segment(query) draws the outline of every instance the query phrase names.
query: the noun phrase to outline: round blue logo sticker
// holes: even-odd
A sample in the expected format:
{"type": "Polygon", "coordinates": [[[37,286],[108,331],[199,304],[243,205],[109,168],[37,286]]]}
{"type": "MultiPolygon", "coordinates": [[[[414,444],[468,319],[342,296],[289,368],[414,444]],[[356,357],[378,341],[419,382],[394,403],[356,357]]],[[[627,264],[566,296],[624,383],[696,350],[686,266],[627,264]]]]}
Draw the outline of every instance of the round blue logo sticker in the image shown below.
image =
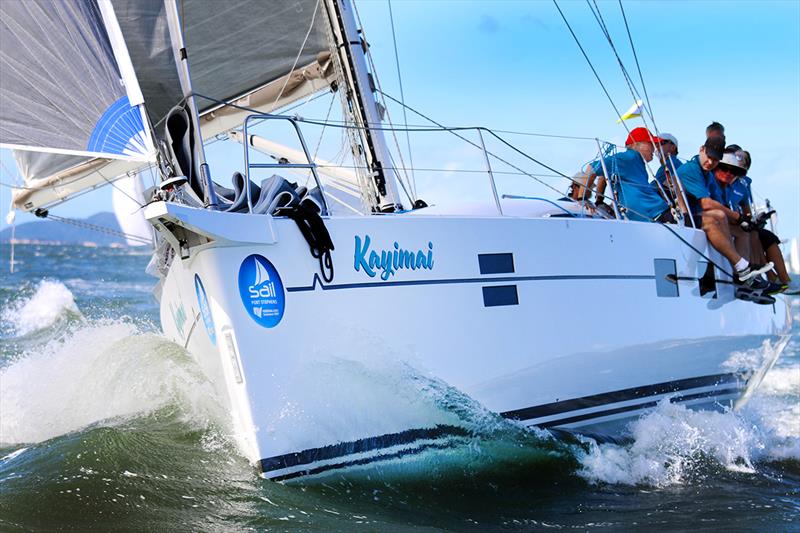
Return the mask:
{"type": "Polygon", "coordinates": [[[199,275],[195,274],[195,287],[200,313],[203,319],[207,333],[212,344],[216,345],[215,329],[206,293],[199,275]]]}
{"type": "Polygon", "coordinates": [[[264,327],[271,328],[277,325],[281,320],[284,313],[285,303],[284,291],[280,277],[271,262],[261,255],[253,254],[244,259],[239,269],[238,282],[241,298],[245,308],[250,316],[259,324],[264,327]]]}

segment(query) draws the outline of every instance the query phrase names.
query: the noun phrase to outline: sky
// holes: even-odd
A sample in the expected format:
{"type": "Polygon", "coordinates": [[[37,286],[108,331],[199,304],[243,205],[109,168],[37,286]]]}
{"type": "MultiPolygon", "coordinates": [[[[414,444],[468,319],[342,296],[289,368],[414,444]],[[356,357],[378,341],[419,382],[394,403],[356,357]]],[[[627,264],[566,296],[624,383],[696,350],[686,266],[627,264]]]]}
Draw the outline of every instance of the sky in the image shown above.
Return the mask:
{"type": "MultiPolygon", "coordinates": [[[[657,128],[678,137],[681,158],[690,159],[704,140],[704,129],[712,120],[725,124],[728,142],[739,144],[752,153],[753,163],[750,174],[757,199],[769,199],[779,215],[779,233],[786,239],[800,233],[800,1],[623,2],[657,128]]],[[[552,1],[490,1],[395,0],[391,3],[405,103],[449,126],[483,126],[496,130],[597,138],[623,144],[626,133],[552,1]]],[[[410,140],[414,166],[432,170],[415,172],[419,196],[428,199],[491,198],[485,174],[458,171],[484,168],[475,150],[447,134],[413,134],[410,140]]],[[[634,102],[613,54],[586,2],[558,2],[619,110],[623,112],[634,102]]],[[[401,97],[387,0],[363,0],[357,4],[383,91],[397,98],[401,97]]],[[[594,140],[561,139],[502,133],[503,137],[541,162],[571,176],[597,154],[594,140]]],[[[641,88],[618,2],[599,1],[599,7],[623,63],[641,88]]],[[[53,210],[63,216],[83,217],[107,208],[111,192],[101,189],[53,210]]],[[[525,177],[498,176],[498,185],[504,192],[555,196],[555,192],[525,177]]],[[[211,156],[226,159],[211,169],[215,176],[223,176],[241,165],[241,149],[210,149],[211,156]]],[[[311,118],[325,118],[329,103],[324,98],[296,112],[311,118]]],[[[2,150],[2,183],[13,182],[14,164],[8,151],[2,150]]],[[[550,173],[534,163],[508,152],[503,155],[531,172],[550,173]]],[[[0,228],[4,227],[10,198],[8,188],[0,186],[0,228]]],[[[402,110],[392,104],[388,107],[395,124],[402,124],[402,110]]],[[[545,181],[560,191],[566,190],[566,181],[546,176],[545,181]]],[[[425,124],[420,118],[409,113],[408,124],[425,124]]],[[[491,140],[489,149],[500,153],[501,145],[491,140]]],[[[628,120],[628,127],[641,126],[641,119],[628,120]]],[[[405,137],[400,135],[400,144],[405,151],[405,137]]],[[[19,223],[32,217],[20,214],[19,223]]]]}

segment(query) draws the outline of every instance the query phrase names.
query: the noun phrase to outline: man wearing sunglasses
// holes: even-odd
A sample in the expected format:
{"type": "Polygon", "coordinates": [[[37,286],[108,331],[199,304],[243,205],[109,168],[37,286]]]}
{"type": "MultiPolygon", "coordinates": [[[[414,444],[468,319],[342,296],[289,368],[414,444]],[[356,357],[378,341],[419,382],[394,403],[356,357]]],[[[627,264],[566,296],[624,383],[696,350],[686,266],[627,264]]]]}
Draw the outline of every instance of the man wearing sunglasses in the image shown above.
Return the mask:
{"type": "Polygon", "coordinates": [[[678,158],[678,141],[676,137],[668,133],[660,133],[661,143],[661,148],[658,154],[662,164],[656,173],[655,178],[663,187],[667,187],[671,186],[671,178],[674,172],[683,164],[678,158]]]}

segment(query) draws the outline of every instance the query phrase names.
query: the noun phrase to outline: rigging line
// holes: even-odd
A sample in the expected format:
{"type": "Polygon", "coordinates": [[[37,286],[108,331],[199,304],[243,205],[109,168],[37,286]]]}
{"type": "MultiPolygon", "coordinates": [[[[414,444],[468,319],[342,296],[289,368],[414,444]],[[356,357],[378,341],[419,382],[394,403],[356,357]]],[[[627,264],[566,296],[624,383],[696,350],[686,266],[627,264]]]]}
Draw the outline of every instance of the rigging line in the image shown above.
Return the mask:
{"type": "MultiPolygon", "coordinates": [[[[384,98],[383,105],[386,115],[387,121],[392,128],[390,130],[402,165],[405,166],[403,155],[397,135],[397,129],[393,128],[393,123],[389,109],[384,98]]],[[[371,52],[367,46],[365,56],[369,64],[378,94],[383,95],[380,79],[377,72],[371,52]]],[[[361,20],[357,5],[353,3],[353,8],[363,40],[368,43],[363,24],[361,20]]],[[[406,173],[405,178],[409,183],[409,188],[412,185],[408,175],[406,173]]],[[[396,176],[400,180],[400,176],[396,176]]]]}
{"type": "MultiPolygon", "coordinates": [[[[602,16],[602,14],[596,0],[585,0],[588,6],[613,52],[634,101],[641,101],[640,95],[619,54],[602,16]]],[[[666,199],[671,208],[678,209],[677,198],[675,191],[671,191],[672,195],[667,195],[665,189],[658,180],[654,180],[661,195],[666,199]]],[[[649,130],[649,125],[646,116],[649,115],[652,121],[655,129],[655,122],[652,116],[651,110],[644,106],[645,113],[640,116],[645,126],[649,130]]],[[[666,160],[662,149],[651,137],[651,142],[655,152],[660,153],[662,160],[666,160]]],[[[655,178],[649,166],[646,165],[647,172],[650,178],[655,178]]]]}
{"type": "MultiPolygon", "coordinates": [[[[500,137],[492,131],[485,128],[479,128],[489,133],[511,148],[518,153],[564,178],[574,183],[579,183],[575,179],[566,175],[539,161],[518,149],[500,137]]],[[[425,119],[440,127],[480,150],[484,152],[484,148],[463,136],[458,134],[453,128],[447,128],[431,118],[409,106],[405,106],[410,110],[425,119]]],[[[491,156],[498,160],[530,177],[536,181],[554,191],[558,194],[562,194],[562,192],[551,185],[491,152],[485,149],[486,154],[491,156]]],[[[383,95],[398,103],[397,99],[385,94],[383,95]]],[[[477,128],[463,128],[466,129],[479,129],[477,128]]]]}
{"type": "Polygon", "coordinates": [[[595,77],[600,85],[622,124],[629,133],[630,131],[622,118],[622,116],[597,72],[572,28],[558,4],[557,0],[553,0],[553,2],[560,14],[573,38],[591,69],[595,77]]]}
{"type": "Polygon", "coordinates": [[[654,128],[658,133],[658,128],[655,122],[649,97],[643,77],[635,47],[632,39],[632,35],[630,31],[624,8],[621,0],[618,0],[624,22],[636,65],[640,80],[647,104],[648,112],[653,123],[654,128]]]}
{"type": "MultiPolygon", "coordinates": [[[[409,106],[405,106],[411,111],[423,118],[438,126],[440,130],[448,132],[476,148],[483,151],[480,145],[457,133],[457,131],[462,131],[480,129],[488,132],[499,139],[496,133],[486,128],[466,127],[449,128],[409,106]]],[[[554,191],[558,194],[562,194],[562,191],[539,179],[534,175],[491,152],[486,149],[486,154],[522,173],[554,191]]],[[[503,143],[527,158],[573,183],[584,185],[575,179],[529,156],[506,141],[501,139],[503,143]]],[[[220,100],[194,92],[195,96],[251,112],[258,113],[253,109],[220,100]]],[[[331,127],[352,130],[363,129],[359,126],[344,124],[332,124],[331,127]]],[[[300,117],[294,117],[299,122],[321,125],[321,122],[300,117]]],[[[381,92],[385,97],[399,104],[398,100],[388,94],[381,92]]],[[[417,130],[409,128],[410,131],[438,131],[431,128],[417,130]]],[[[392,129],[390,128],[377,128],[372,129],[392,129]]]]}
{"type": "Polygon", "coordinates": [[[618,52],[608,29],[596,0],[585,0],[588,6],[613,52],[629,90],[635,101],[640,99],[638,89],[633,82],[618,52]]]}
{"type": "MultiPolygon", "coordinates": [[[[322,126],[319,138],[313,154],[312,161],[309,161],[310,164],[315,164],[317,157],[327,126],[327,124],[322,126]]],[[[326,120],[328,119],[332,110],[336,97],[335,93],[331,93],[331,99],[328,110],[326,116],[326,120]]],[[[306,176],[306,180],[303,186],[307,186],[311,178],[312,173],[308,172],[306,176]]]]}
{"type": "Polygon", "coordinates": [[[93,224],[83,221],[75,219],[63,217],[49,213],[47,211],[43,218],[49,218],[55,221],[82,228],[92,230],[97,232],[125,238],[130,240],[137,241],[143,244],[150,244],[151,240],[136,235],[130,234],[110,228],[93,224]]]}
{"type": "MultiPolygon", "coordinates": [[[[124,195],[139,206],[139,208],[145,207],[145,205],[122,189],[115,184],[114,181],[109,180],[106,176],[98,172],[105,182],[124,195]]],[[[127,174],[126,173],[126,177],[131,175],[127,174]]],[[[134,177],[137,175],[134,173],[134,177]]],[[[121,179],[120,177],[116,179],[121,179]]]]}
{"type": "MultiPolygon", "coordinates": [[[[392,3],[391,0],[387,0],[394,47],[395,60],[400,92],[400,99],[402,103],[403,117],[404,127],[408,127],[407,113],[406,111],[403,85],[399,60],[399,55],[395,30],[395,25],[393,17],[392,3]]],[[[411,173],[413,184],[414,184],[413,189],[414,196],[416,196],[416,185],[414,171],[413,156],[410,141],[410,132],[406,131],[407,146],[409,157],[409,164],[412,169],[411,173]]]]}
{"type": "MultiPolygon", "coordinates": [[[[315,6],[314,10],[312,13],[311,22],[305,36],[294,62],[288,73],[293,73],[295,69],[306,45],[307,41],[314,26],[317,13],[319,8],[320,0],[317,0],[315,6]]],[[[287,76],[281,89],[278,93],[272,106],[273,110],[283,94],[283,92],[288,84],[290,76],[287,76]]]]}
{"type": "MultiPolygon", "coordinates": [[[[486,169],[461,169],[439,168],[429,168],[417,167],[412,170],[423,172],[454,173],[481,174],[486,174],[486,169]]],[[[507,175],[512,176],[535,176],[545,178],[549,177],[556,178],[562,178],[557,174],[549,174],[505,171],[493,170],[493,174],[507,175]]],[[[333,165],[319,165],[318,163],[317,168],[334,168],[370,170],[366,166],[331,164],[333,165]]],[[[397,167],[386,167],[393,170],[404,170],[403,168],[397,167]]]]}

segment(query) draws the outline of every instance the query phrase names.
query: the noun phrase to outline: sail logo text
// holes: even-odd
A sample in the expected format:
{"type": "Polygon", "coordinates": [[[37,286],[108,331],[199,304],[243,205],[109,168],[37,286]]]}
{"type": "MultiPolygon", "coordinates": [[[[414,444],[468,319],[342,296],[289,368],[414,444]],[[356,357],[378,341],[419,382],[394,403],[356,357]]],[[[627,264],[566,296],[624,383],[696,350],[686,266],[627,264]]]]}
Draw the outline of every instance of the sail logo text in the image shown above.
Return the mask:
{"type": "Polygon", "coordinates": [[[393,249],[375,250],[370,248],[371,240],[369,235],[365,235],[362,242],[362,237],[355,235],[354,269],[358,271],[363,270],[370,277],[375,277],[380,271],[380,278],[386,281],[399,270],[404,269],[416,270],[421,269],[432,270],[434,266],[433,249],[433,243],[428,241],[427,250],[406,250],[400,247],[398,242],[393,242],[393,249]]]}

